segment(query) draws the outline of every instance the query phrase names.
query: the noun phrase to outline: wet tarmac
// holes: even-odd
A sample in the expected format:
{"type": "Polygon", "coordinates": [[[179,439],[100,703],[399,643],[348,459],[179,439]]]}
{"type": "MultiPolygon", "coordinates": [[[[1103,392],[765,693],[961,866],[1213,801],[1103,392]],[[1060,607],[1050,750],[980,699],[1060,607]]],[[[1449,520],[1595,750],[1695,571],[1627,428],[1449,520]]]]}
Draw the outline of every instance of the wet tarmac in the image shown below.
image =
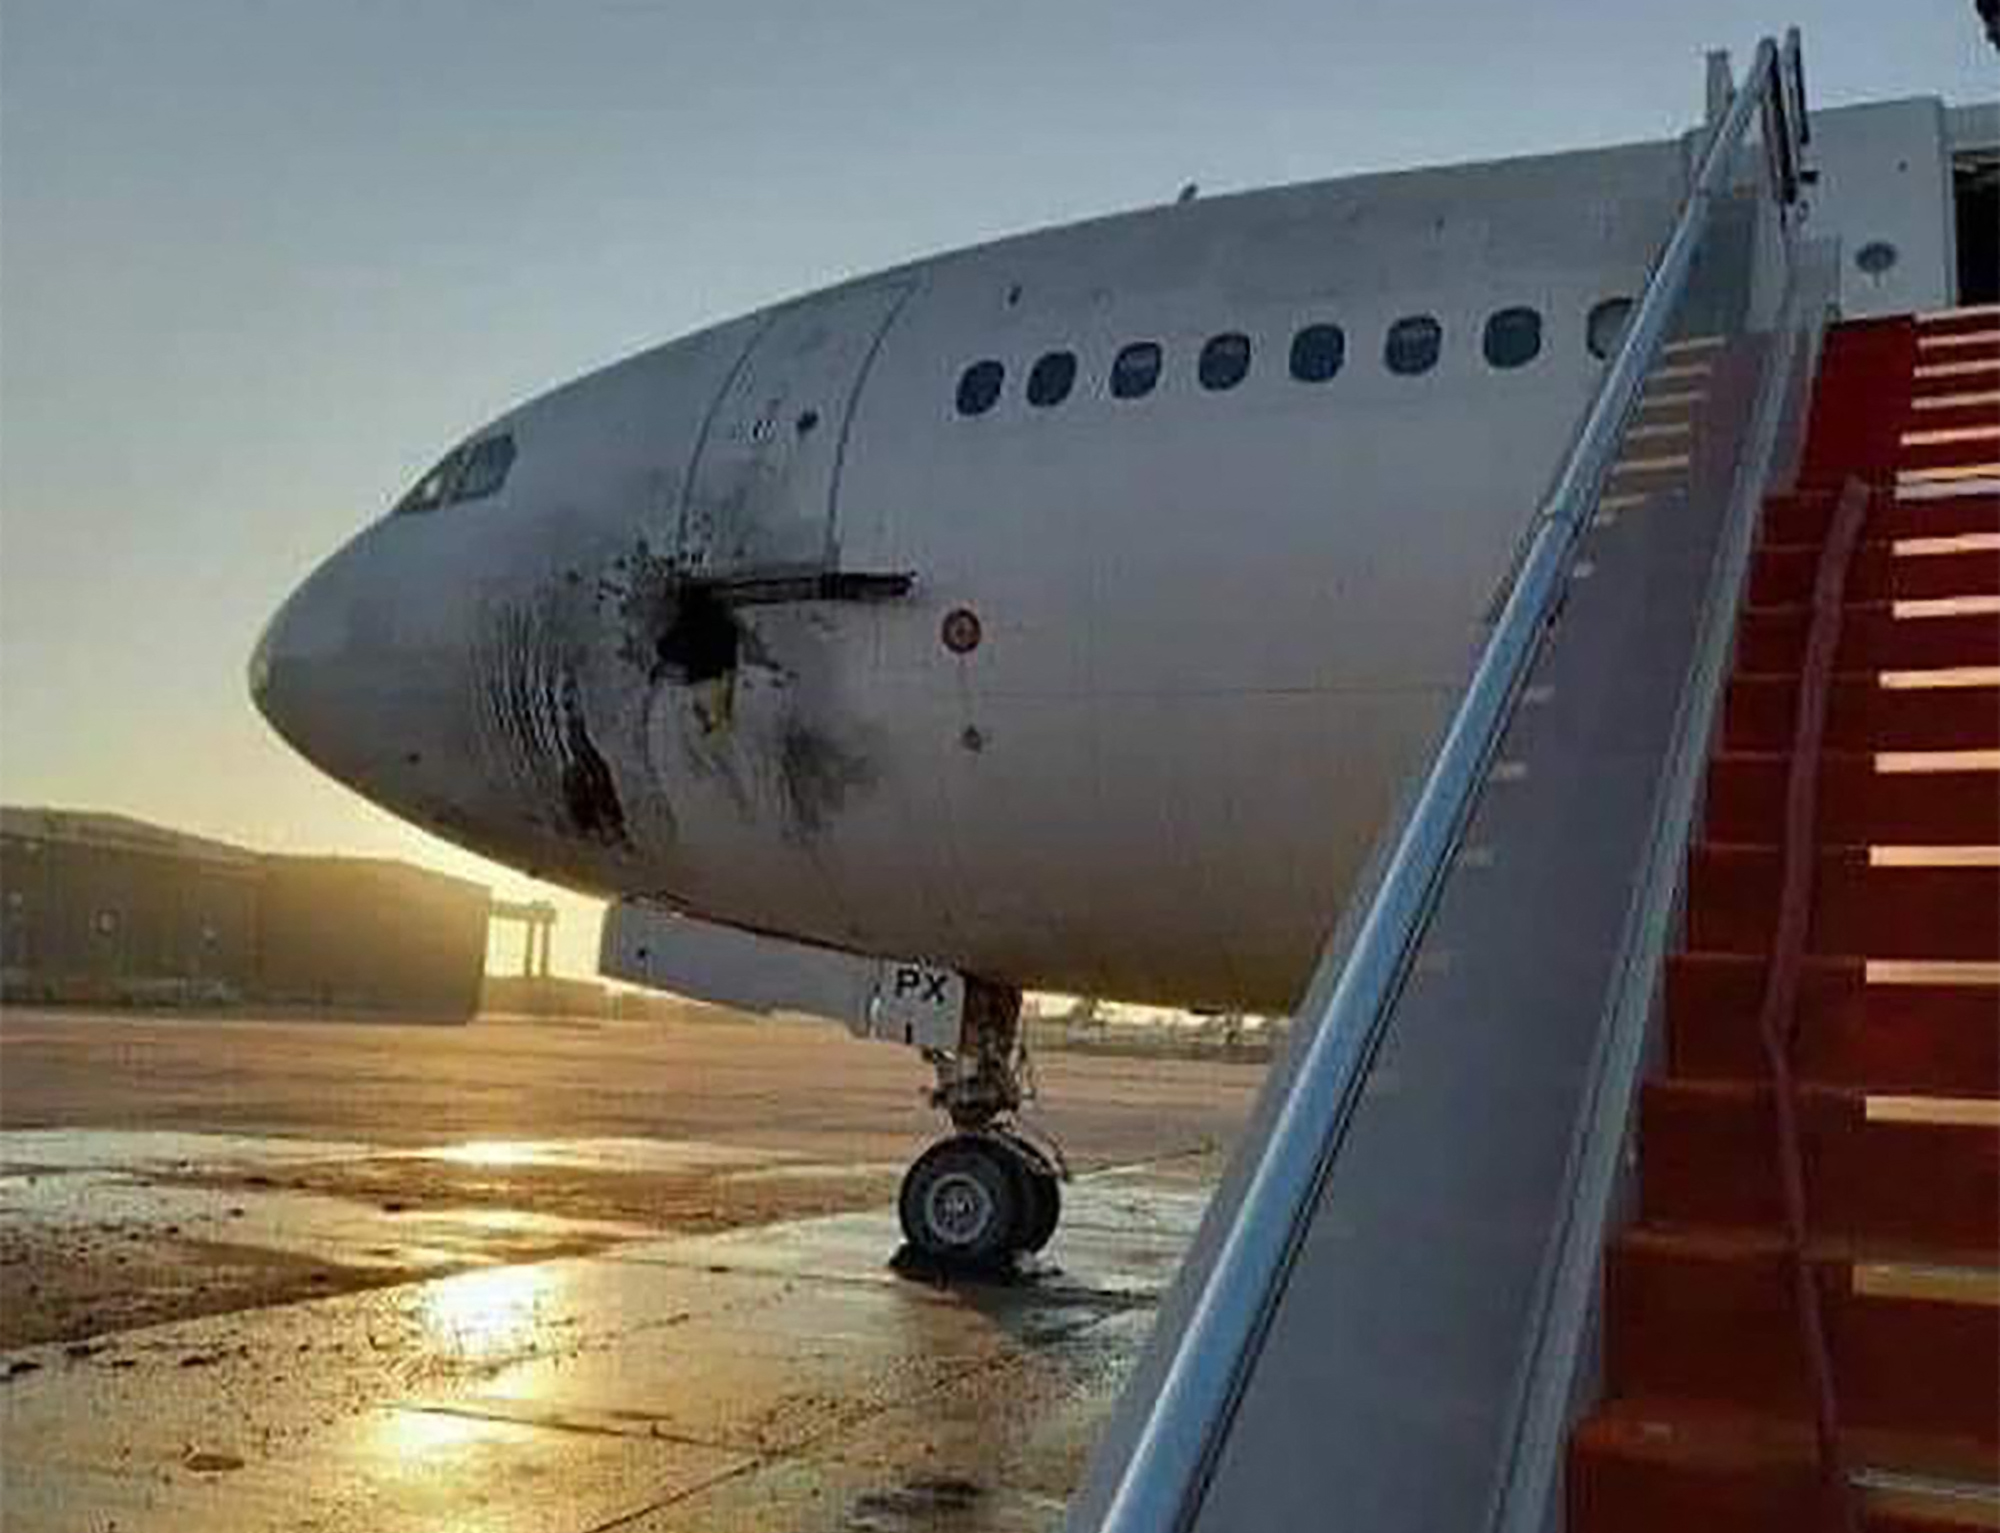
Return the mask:
{"type": "Polygon", "coordinates": [[[1048,1528],[1057,1520],[1220,1169],[1212,1150],[1090,1171],[1070,1186],[1064,1226],[1047,1257],[1007,1281],[945,1284],[895,1270],[896,1221],[885,1197],[862,1210],[691,1234],[464,1197],[467,1177],[488,1172],[697,1178],[707,1198],[732,1185],[785,1197],[890,1171],[710,1142],[631,1139],[479,1141],[392,1150],[360,1142],[163,1132],[53,1130],[0,1133],[0,1226],[13,1244],[3,1276],[17,1298],[29,1272],[48,1273],[35,1242],[102,1241],[80,1270],[105,1271],[104,1294],[46,1310],[47,1338],[0,1352],[0,1522],[12,1533],[46,1530],[405,1529],[566,1533],[613,1529],[1007,1530],[1048,1528]],[[151,1325],[86,1306],[152,1286],[189,1317],[151,1325]],[[161,1268],[160,1251],[192,1250],[189,1266],[161,1268]],[[372,1196],[391,1174],[411,1199],[372,1196]]]}
{"type": "Polygon", "coordinates": [[[969,1530],[1049,1527],[1075,1482],[1254,1094],[1260,1071],[1171,1060],[1043,1055],[1036,1123],[1058,1136],[1079,1174],[1048,1261],[1013,1283],[947,1286],[897,1274],[893,1197],[905,1163],[938,1131],[920,1060],[819,1024],[743,1020],[708,1009],[666,1022],[485,1018],[465,1028],[7,1008],[0,1022],[0,1518],[7,1533],[283,1529],[368,1530],[969,1530]]]}

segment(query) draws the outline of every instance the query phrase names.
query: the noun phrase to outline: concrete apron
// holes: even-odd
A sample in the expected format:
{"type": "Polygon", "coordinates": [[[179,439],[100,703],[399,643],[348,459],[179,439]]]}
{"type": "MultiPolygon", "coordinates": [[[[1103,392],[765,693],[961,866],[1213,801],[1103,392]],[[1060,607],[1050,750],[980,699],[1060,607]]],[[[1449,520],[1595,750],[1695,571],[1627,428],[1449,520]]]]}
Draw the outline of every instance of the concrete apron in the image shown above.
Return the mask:
{"type": "MultiPolygon", "coordinates": [[[[623,1239],[589,1256],[498,1262],[426,1280],[27,1348],[0,1358],[0,1521],[12,1533],[78,1529],[402,1529],[568,1533],[602,1529],[1041,1529],[1056,1522],[1209,1194],[1213,1162],[1104,1170],[1074,1184],[1052,1256],[1009,1282],[946,1285],[890,1269],[899,1238],[890,1209],[810,1219],[704,1236],[623,1239]]],[[[379,1213],[255,1189],[230,1194],[257,1237],[309,1251],[363,1252],[383,1241],[379,1213]]],[[[198,1136],[131,1136],[119,1154],[206,1157],[225,1147],[198,1136]]],[[[7,1219],[60,1217],[64,1199],[92,1194],[58,1182],[5,1205],[7,1219]]],[[[312,1141],[234,1141],[227,1155],[326,1153],[312,1141]]],[[[10,1160],[28,1137],[40,1164],[63,1160],[61,1136],[6,1136],[10,1160]]],[[[103,1173],[105,1135],[73,1148],[74,1174],[103,1173]]]]}

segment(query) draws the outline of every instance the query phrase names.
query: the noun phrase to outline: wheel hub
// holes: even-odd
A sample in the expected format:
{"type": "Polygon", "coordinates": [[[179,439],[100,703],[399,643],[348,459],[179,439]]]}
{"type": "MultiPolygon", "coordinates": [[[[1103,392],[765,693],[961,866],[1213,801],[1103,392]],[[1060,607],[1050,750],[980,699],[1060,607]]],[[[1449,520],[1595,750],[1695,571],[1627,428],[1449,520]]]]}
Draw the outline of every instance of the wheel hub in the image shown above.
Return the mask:
{"type": "Polygon", "coordinates": [[[994,1201],[988,1189],[973,1175],[955,1171],[939,1178],[929,1191],[926,1201],[926,1212],[929,1222],[943,1240],[953,1245],[971,1245],[979,1239],[995,1216],[994,1201]]]}

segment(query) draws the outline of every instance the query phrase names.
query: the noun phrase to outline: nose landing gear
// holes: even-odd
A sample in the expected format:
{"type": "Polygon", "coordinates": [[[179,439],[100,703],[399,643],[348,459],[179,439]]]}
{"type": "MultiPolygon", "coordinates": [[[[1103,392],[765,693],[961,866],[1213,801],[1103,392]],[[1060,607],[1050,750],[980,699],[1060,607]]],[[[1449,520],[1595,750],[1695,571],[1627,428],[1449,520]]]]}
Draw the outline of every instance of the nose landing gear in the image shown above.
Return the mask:
{"type": "Polygon", "coordinates": [[[970,1268],[995,1268],[1017,1254],[1039,1251],[1052,1235],[1060,1218],[1060,1174],[1038,1149],[1006,1131],[990,1130],[952,1136],[931,1146],[906,1173],[899,1198],[899,1213],[905,1238],[923,1255],[940,1263],[970,1268]]]}
{"type": "Polygon", "coordinates": [[[926,1050],[938,1078],[930,1100],[949,1114],[958,1132],[932,1145],[908,1170],[899,1195],[899,1215],[905,1237],[917,1254],[943,1265],[973,1268],[999,1267],[1017,1255],[1042,1250],[1060,1220],[1062,1167],[1058,1156],[1025,1138],[1010,1122],[1025,1096],[1018,993],[976,984],[968,988],[959,1050],[926,1050]]]}

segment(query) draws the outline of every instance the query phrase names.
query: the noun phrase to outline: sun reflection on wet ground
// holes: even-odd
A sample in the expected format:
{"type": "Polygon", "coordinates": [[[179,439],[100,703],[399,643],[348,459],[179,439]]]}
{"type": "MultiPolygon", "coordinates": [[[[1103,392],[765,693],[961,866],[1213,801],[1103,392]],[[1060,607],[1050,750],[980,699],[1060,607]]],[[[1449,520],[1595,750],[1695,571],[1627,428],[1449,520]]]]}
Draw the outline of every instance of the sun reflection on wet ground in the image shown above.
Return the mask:
{"type": "Polygon", "coordinates": [[[382,1412],[372,1419],[370,1436],[375,1440],[364,1448],[364,1456],[379,1463],[401,1461],[406,1469],[414,1467],[414,1461],[458,1453],[483,1437],[492,1436],[492,1424],[480,1418],[441,1410],[394,1409],[382,1412]]]}
{"type": "Polygon", "coordinates": [[[767,1148],[750,1148],[698,1141],[599,1137],[587,1139],[471,1139],[448,1145],[396,1151],[385,1157],[490,1169],[601,1168],[626,1170],[680,1170],[748,1164],[786,1163],[800,1158],[796,1155],[767,1148]]]}
{"type": "Polygon", "coordinates": [[[475,1140],[448,1147],[423,1152],[423,1158],[474,1166],[499,1167],[544,1165],[553,1163],[557,1158],[551,1145],[529,1141],[495,1140],[475,1140]]]}
{"type": "Polygon", "coordinates": [[[460,1363],[478,1364],[513,1359],[534,1351],[546,1318],[559,1301],[564,1280],[562,1263],[522,1263],[464,1273],[427,1284],[413,1314],[431,1351],[460,1363]]]}

